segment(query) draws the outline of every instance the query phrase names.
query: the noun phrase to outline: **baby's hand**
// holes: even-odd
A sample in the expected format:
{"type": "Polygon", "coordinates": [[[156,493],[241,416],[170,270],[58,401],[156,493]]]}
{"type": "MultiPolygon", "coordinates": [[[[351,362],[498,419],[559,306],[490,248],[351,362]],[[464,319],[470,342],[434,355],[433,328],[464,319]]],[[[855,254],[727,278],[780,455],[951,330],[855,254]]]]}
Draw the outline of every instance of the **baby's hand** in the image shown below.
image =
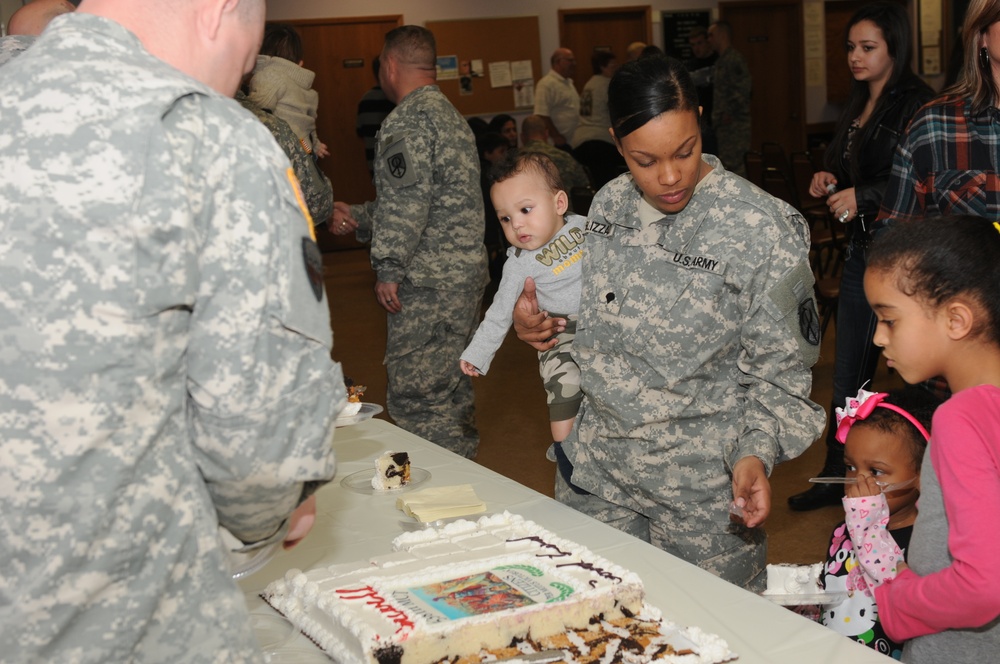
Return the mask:
{"type": "Polygon", "coordinates": [[[328,157],[330,153],[328,149],[326,144],[318,141],[314,147],[314,152],[317,158],[323,158],[328,157]]]}
{"type": "Polygon", "coordinates": [[[845,495],[850,498],[866,497],[879,495],[883,489],[876,483],[876,478],[864,475],[858,475],[856,484],[847,484],[845,491],[845,495]]]}
{"type": "Polygon", "coordinates": [[[472,377],[476,377],[482,375],[480,371],[476,367],[470,363],[464,360],[460,360],[460,368],[464,374],[472,377]]]}

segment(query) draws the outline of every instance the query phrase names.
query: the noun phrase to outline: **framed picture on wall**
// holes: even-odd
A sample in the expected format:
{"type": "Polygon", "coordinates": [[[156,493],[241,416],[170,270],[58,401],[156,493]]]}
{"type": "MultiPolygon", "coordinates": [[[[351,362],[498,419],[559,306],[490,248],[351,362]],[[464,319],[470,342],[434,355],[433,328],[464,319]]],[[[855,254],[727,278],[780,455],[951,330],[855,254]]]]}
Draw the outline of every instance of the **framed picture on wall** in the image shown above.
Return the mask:
{"type": "Polygon", "coordinates": [[[693,56],[688,40],[688,36],[691,30],[696,27],[709,27],[711,20],[711,10],[693,10],[691,11],[663,11],[661,17],[664,49],[667,54],[683,61],[690,60],[693,56]]]}

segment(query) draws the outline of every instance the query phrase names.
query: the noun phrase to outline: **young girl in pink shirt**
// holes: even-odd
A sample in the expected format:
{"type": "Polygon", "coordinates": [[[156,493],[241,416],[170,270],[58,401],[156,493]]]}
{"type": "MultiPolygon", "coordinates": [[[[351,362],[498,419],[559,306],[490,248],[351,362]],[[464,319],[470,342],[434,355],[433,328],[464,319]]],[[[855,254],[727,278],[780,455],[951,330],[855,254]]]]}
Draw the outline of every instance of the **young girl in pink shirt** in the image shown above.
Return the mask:
{"type": "MultiPolygon", "coordinates": [[[[920,475],[921,495],[907,560],[897,576],[874,589],[880,621],[887,634],[895,640],[908,640],[903,652],[903,662],[994,662],[1000,646],[1000,570],[996,569],[1000,547],[1000,223],[970,216],[950,216],[895,224],[878,237],[870,253],[864,284],[866,295],[878,319],[874,343],[882,348],[888,365],[910,384],[943,375],[954,395],[935,411],[931,438],[920,475]]],[[[872,496],[880,491],[873,477],[859,477],[858,487],[872,496]]]]}

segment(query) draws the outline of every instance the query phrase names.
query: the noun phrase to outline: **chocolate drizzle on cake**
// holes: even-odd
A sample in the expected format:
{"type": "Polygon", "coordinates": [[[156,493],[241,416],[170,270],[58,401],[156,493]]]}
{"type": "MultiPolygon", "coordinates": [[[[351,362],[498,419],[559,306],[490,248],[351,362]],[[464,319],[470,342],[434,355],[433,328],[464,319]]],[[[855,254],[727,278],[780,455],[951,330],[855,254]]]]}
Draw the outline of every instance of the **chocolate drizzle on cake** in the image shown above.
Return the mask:
{"type": "MultiPolygon", "coordinates": [[[[529,537],[510,539],[509,542],[532,541],[538,543],[543,550],[550,551],[549,553],[535,553],[536,557],[553,559],[567,557],[571,557],[572,554],[561,550],[556,546],[537,536],[529,536],[529,537]]],[[[621,577],[615,575],[603,568],[595,566],[588,562],[580,561],[576,562],[556,564],[556,567],[577,567],[594,572],[603,578],[613,581],[622,582],[621,577]]],[[[597,585],[591,582],[592,587],[597,585]]]]}
{"type": "Polygon", "coordinates": [[[677,649],[663,641],[660,621],[629,618],[606,621],[598,614],[590,619],[591,626],[543,638],[513,639],[508,647],[481,651],[472,655],[442,659],[433,664],[487,664],[494,661],[547,650],[562,650],[564,657],[561,661],[567,664],[607,664],[627,662],[651,662],[671,656],[696,655],[691,649],[677,649]]]}

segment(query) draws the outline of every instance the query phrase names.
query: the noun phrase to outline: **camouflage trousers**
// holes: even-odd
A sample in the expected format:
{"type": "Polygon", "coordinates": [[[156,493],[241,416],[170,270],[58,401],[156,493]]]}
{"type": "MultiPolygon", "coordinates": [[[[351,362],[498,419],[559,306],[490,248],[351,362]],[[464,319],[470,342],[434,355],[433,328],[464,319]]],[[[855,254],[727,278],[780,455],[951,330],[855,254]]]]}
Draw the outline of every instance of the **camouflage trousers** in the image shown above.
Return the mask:
{"type": "Polygon", "coordinates": [[[749,123],[736,123],[731,125],[720,125],[715,127],[718,150],[717,155],[727,170],[746,178],[745,159],[745,153],[751,149],[751,136],[749,123]]]}
{"type": "Polygon", "coordinates": [[[577,325],[576,317],[551,314],[552,318],[567,318],[566,330],[557,336],[557,344],[552,348],[538,353],[539,371],[546,394],[550,421],[556,422],[574,418],[578,411],[583,397],[580,387],[580,371],[570,352],[577,325]]]}
{"type": "Polygon", "coordinates": [[[478,449],[479,437],[474,418],[474,395],[471,379],[459,369],[459,355],[468,344],[479,321],[482,291],[444,291],[417,287],[407,281],[400,284],[398,295],[403,311],[388,315],[385,363],[387,374],[387,406],[389,414],[398,426],[467,458],[474,457],[478,449]]]}
{"type": "Polygon", "coordinates": [[[766,586],[766,535],[762,528],[750,530],[732,524],[727,528],[709,528],[699,531],[676,527],[670,522],[677,517],[664,512],[647,516],[589,493],[576,493],[557,470],[555,486],[555,498],[564,504],[693,564],[729,582],[754,592],[762,592],[766,586]]]}

